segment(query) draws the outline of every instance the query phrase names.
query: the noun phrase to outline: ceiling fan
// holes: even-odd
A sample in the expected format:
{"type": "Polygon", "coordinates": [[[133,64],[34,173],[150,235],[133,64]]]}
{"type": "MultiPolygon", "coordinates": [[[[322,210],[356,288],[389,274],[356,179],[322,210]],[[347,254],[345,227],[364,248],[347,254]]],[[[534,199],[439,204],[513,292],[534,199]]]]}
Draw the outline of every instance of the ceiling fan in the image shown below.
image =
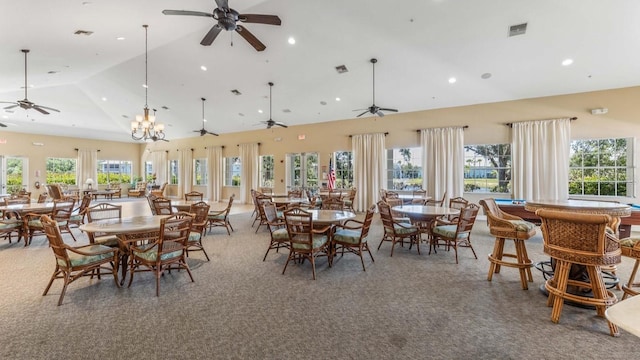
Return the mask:
{"type": "Polygon", "coordinates": [[[23,49],[20,51],[24,53],[25,61],[25,83],[24,87],[25,91],[25,97],[23,100],[19,100],[14,102],[0,101],[0,103],[7,103],[14,104],[3,108],[6,109],[11,109],[16,107],[20,107],[26,110],[33,109],[47,116],[50,113],[46,110],[60,112],[59,110],[49,107],[38,105],[28,100],[27,93],[28,88],[27,83],[27,54],[31,51],[27,49],[23,49]]]}
{"type": "Polygon", "coordinates": [[[250,14],[240,14],[235,10],[228,7],[228,0],[215,0],[217,5],[212,13],[183,10],[163,10],[163,14],[168,15],[182,15],[210,17],[217,20],[217,24],[212,27],[199,44],[206,46],[210,46],[222,30],[231,31],[236,31],[258,51],[263,51],[267,47],[255,37],[251,32],[241,25],[237,24],[237,21],[248,23],[256,23],[281,26],[281,21],[279,17],[274,15],[250,14]]]}
{"type": "Polygon", "coordinates": [[[205,136],[203,135],[210,134],[216,136],[220,136],[216,133],[212,132],[206,130],[204,124],[205,123],[204,106],[206,100],[205,98],[201,98],[202,102],[202,129],[198,130],[194,130],[193,132],[199,132],[200,134],[200,136],[205,136]]]}
{"type": "Polygon", "coordinates": [[[377,63],[377,59],[373,58],[369,61],[373,64],[373,94],[372,98],[373,100],[371,106],[365,109],[358,109],[353,111],[359,111],[366,110],[356,117],[360,117],[368,113],[370,113],[374,115],[378,115],[379,117],[383,117],[384,115],[383,111],[394,112],[398,112],[398,109],[387,108],[383,108],[375,105],[375,64],[377,63]]]}
{"type": "Polygon", "coordinates": [[[260,121],[263,123],[267,125],[266,129],[271,129],[274,125],[279,126],[285,128],[289,128],[286,124],[272,120],[272,88],[274,84],[275,83],[269,82],[268,85],[270,86],[269,91],[269,99],[270,103],[269,108],[269,116],[270,114],[269,120],[265,121],[260,121]]]}

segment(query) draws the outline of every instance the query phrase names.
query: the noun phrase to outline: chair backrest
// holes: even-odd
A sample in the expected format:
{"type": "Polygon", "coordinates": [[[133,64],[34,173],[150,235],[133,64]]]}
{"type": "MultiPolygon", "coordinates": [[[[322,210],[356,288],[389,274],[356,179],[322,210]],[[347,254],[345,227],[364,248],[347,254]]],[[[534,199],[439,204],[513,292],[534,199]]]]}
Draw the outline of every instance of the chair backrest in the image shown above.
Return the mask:
{"type": "Polygon", "coordinates": [[[193,217],[192,225],[195,227],[198,226],[202,226],[206,225],[210,208],[210,206],[207,202],[199,201],[199,202],[191,204],[189,212],[193,217]]]}
{"type": "Polygon", "coordinates": [[[52,218],[57,221],[69,220],[72,214],[74,208],[75,202],[75,198],[64,198],[62,199],[54,199],[54,205],[52,211],[52,218]]]}
{"type": "Polygon", "coordinates": [[[322,201],[321,209],[326,210],[343,210],[344,206],[344,201],[342,200],[338,197],[331,197],[331,196],[322,201]]]}
{"type": "Polygon", "coordinates": [[[122,216],[122,206],[106,203],[99,203],[99,204],[86,208],[87,219],[89,223],[96,221],[112,219],[120,219],[122,216]]]}
{"type": "Polygon", "coordinates": [[[361,232],[360,239],[361,240],[367,237],[372,221],[376,206],[375,205],[371,205],[367,211],[364,219],[361,232]]]}
{"type": "Polygon", "coordinates": [[[461,209],[460,208],[460,213],[458,216],[458,222],[456,232],[456,238],[460,237],[460,235],[465,233],[470,234],[478,214],[479,210],[479,206],[472,203],[461,209]]]}
{"type": "Polygon", "coordinates": [[[56,258],[56,262],[58,266],[70,268],[71,266],[71,262],[68,254],[59,228],[56,221],[47,215],[42,215],[40,219],[45,233],[49,242],[51,248],[56,258]]]}
{"type": "Polygon", "coordinates": [[[58,199],[62,198],[62,191],[59,185],[57,184],[46,184],[47,192],[48,192],[52,198],[53,199],[58,199]]]}
{"type": "Polygon", "coordinates": [[[544,243],[544,252],[553,258],[564,260],[583,265],[609,265],[618,264],[621,260],[620,244],[613,234],[607,231],[607,227],[611,220],[610,216],[603,214],[590,214],[540,209],[535,212],[542,220],[541,226],[544,243]]]}
{"type": "Polygon", "coordinates": [[[403,200],[399,198],[387,198],[385,202],[389,206],[391,213],[392,217],[402,217],[404,216],[400,213],[392,210],[392,208],[398,206],[402,206],[403,204],[403,200]]]}
{"type": "Polygon", "coordinates": [[[393,218],[391,213],[391,209],[389,205],[386,201],[382,200],[377,203],[378,209],[382,223],[386,233],[390,234],[394,234],[395,232],[393,224],[393,218]]]}
{"type": "Polygon", "coordinates": [[[260,190],[261,193],[264,194],[273,194],[273,189],[268,187],[261,187],[260,190]]]}
{"type": "Polygon", "coordinates": [[[399,198],[399,194],[397,192],[389,191],[385,191],[385,197],[382,199],[395,199],[399,198]]]}
{"type": "Polygon", "coordinates": [[[45,191],[44,193],[39,194],[37,202],[40,203],[45,203],[48,197],[48,195],[45,191]]]}
{"type": "Polygon", "coordinates": [[[80,213],[83,213],[90,205],[92,197],[90,194],[86,194],[88,195],[84,195],[80,204],[77,210],[79,214],[80,213]]]}
{"type": "Polygon", "coordinates": [[[158,215],[169,215],[173,214],[173,210],[171,204],[171,200],[164,198],[160,197],[153,200],[153,206],[155,210],[155,214],[158,215]]]}
{"type": "Polygon", "coordinates": [[[186,249],[190,231],[191,232],[193,217],[189,214],[185,212],[179,212],[168,217],[161,219],[160,231],[158,241],[158,253],[157,258],[160,263],[163,257],[162,254],[186,249]]]}
{"type": "Polygon", "coordinates": [[[272,202],[268,201],[262,204],[264,214],[267,225],[269,227],[270,233],[280,228],[284,225],[281,219],[278,218],[276,205],[272,202]]]}
{"type": "Polygon", "coordinates": [[[18,197],[12,198],[6,197],[4,198],[3,198],[5,205],[6,206],[20,204],[26,204],[30,203],[30,199],[26,197],[18,197]]]}
{"type": "Polygon", "coordinates": [[[421,190],[416,190],[412,191],[412,197],[415,198],[425,198],[426,196],[426,190],[420,189],[421,190]]]}
{"type": "MultiPolygon", "coordinates": [[[[461,197],[457,197],[449,200],[449,208],[460,210],[464,208],[468,205],[469,205],[469,201],[461,197]]],[[[460,215],[450,215],[448,220],[453,220],[453,219],[458,217],[460,215]]]]}
{"type": "Polygon", "coordinates": [[[302,190],[289,190],[287,193],[287,197],[290,198],[301,198],[302,196],[302,190]]]}
{"type": "Polygon", "coordinates": [[[434,206],[443,206],[446,199],[447,193],[446,191],[445,191],[441,199],[431,199],[427,201],[427,205],[434,206]]]}
{"type": "Polygon", "coordinates": [[[291,243],[305,244],[310,249],[312,248],[313,238],[313,219],[311,213],[299,208],[293,208],[284,212],[285,222],[291,243]]]}
{"type": "Polygon", "coordinates": [[[152,194],[151,194],[146,197],[151,211],[152,215],[157,215],[153,202],[154,200],[158,198],[158,197],[152,194]]]}
{"type": "Polygon", "coordinates": [[[146,191],[147,185],[147,183],[142,181],[140,181],[136,183],[136,185],[135,189],[139,191],[146,191]]]}
{"type": "Polygon", "coordinates": [[[195,191],[191,191],[191,192],[184,194],[185,200],[188,201],[202,201],[203,199],[203,193],[195,191]]]}
{"type": "Polygon", "coordinates": [[[504,212],[499,208],[497,204],[493,198],[488,198],[480,200],[480,204],[483,208],[487,217],[487,220],[490,227],[495,226],[500,226],[500,221],[505,220],[523,220],[520,217],[510,214],[504,212]]]}
{"type": "Polygon", "coordinates": [[[348,199],[353,202],[355,199],[357,193],[357,189],[354,187],[349,190],[349,192],[348,199]]]}
{"type": "Polygon", "coordinates": [[[225,216],[228,216],[230,211],[232,207],[233,201],[234,203],[235,194],[232,194],[229,199],[228,205],[227,206],[225,210],[225,216]]]}

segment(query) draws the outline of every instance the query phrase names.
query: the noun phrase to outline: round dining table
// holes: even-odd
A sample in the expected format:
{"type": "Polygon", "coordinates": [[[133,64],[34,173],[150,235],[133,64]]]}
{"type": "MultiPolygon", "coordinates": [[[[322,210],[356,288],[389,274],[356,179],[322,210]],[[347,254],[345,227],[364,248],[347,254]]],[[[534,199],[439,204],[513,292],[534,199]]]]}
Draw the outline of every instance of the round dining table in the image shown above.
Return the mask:
{"type": "MultiPolygon", "coordinates": [[[[200,202],[200,200],[171,200],[171,206],[175,208],[179,211],[186,211],[186,212],[190,211],[191,205],[200,202]]],[[[209,205],[211,209],[216,206],[220,205],[221,206],[226,205],[219,202],[213,201],[203,201],[205,202],[209,205]]]]}
{"type": "Polygon", "coordinates": [[[356,214],[350,211],[336,210],[309,209],[311,210],[304,210],[312,214],[312,219],[313,223],[318,224],[339,224],[345,221],[356,218],[356,214]]]}
{"type": "Polygon", "coordinates": [[[394,212],[400,213],[408,217],[413,222],[432,222],[435,218],[443,216],[453,216],[457,215],[461,212],[457,209],[445,207],[434,206],[426,205],[403,205],[399,206],[394,206],[391,210],[394,212]]]}

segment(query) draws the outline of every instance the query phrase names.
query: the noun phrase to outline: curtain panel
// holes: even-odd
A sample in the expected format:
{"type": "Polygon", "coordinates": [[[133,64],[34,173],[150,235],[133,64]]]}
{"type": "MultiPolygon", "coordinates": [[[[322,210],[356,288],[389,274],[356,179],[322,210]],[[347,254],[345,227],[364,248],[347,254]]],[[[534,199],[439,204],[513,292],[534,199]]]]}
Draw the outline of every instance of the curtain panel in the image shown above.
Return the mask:
{"type": "Polygon", "coordinates": [[[550,200],[564,200],[568,198],[569,171],[568,167],[570,154],[570,118],[512,123],[512,185],[514,198],[529,200],[539,199],[550,200]]]}
{"type": "Polygon", "coordinates": [[[387,174],[385,166],[386,161],[385,137],[384,133],[352,135],[352,148],[354,172],[354,183],[357,190],[355,200],[353,205],[356,211],[365,211],[371,204],[376,204],[379,199],[379,190],[385,186],[387,178],[387,174]]]}
{"type": "Polygon", "coordinates": [[[247,144],[239,144],[239,156],[241,163],[240,199],[240,202],[244,204],[252,203],[251,189],[257,189],[259,181],[259,145],[256,143],[251,143],[247,144]]]}
{"type": "Polygon", "coordinates": [[[222,146],[207,146],[207,165],[208,169],[207,188],[208,193],[207,198],[211,201],[219,201],[221,197],[221,193],[223,181],[223,158],[222,153],[223,149],[222,146]]]}
{"type": "Polygon", "coordinates": [[[98,185],[97,172],[97,155],[98,151],[95,149],[78,149],[78,154],[76,170],[77,176],[77,185],[80,189],[84,188],[87,179],[93,179],[93,187],[97,189],[98,185]]]}
{"type": "Polygon", "coordinates": [[[436,199],[441,199],[444,195],[446,204],[448,204],[448,199],[455,197],[462,196],[464,191],[464,127],[447,127],[445,128],[438,128],[424,129],[420,131],[420,142],[422,151],[423,171],[423,187],[427,192],[428,195],[436,199]]]}
{"type": "MultiPolygon", "coordinates": [[[[153,151],[151,154],[152,169],[156,175],[156,184],[163,184],[168,181],[168,158],[167,151],[162,150],[160,151],[153,151]]],[[[146,175],[143,170],[142,178],[143,176],[143,181],[146,181],[146,175]]]]}
{"type": "Polygon", "coordinates": [[[177,195],[180,199],[184,198],[184,194],[189,192],[192,190],[193,166],[193,149],[188,148],[179,150],[179,177],[178,184],[177,195]]]}

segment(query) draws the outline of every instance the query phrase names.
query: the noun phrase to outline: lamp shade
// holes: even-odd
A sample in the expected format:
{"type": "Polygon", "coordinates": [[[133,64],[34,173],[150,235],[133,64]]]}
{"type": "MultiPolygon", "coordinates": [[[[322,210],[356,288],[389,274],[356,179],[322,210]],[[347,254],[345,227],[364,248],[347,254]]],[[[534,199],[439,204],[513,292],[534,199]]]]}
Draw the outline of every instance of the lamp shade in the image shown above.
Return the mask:
{"type": "Polygon", "coordinates": [[[89,185],[93,185],[94,181],[93,179],[89,178],[87,178],[85,182],[85,184],[89,185]]]}

